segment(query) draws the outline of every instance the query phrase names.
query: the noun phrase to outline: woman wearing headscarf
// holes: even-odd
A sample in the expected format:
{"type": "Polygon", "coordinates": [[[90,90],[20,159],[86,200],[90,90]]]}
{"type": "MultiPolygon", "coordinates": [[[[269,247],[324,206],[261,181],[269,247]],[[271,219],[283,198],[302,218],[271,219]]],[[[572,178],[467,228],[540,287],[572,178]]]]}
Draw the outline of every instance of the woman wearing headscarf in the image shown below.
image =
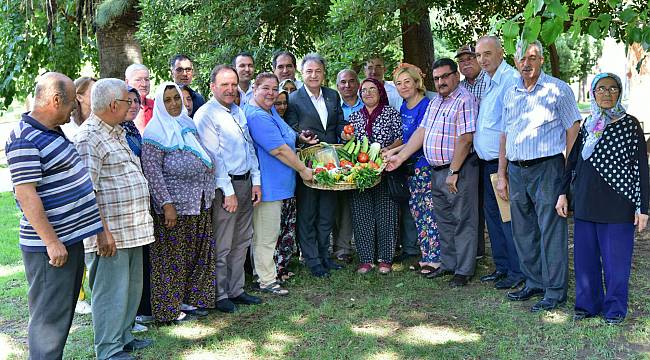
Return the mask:
{"type": "Polygon", "coordinates": [[[565,171],[563,187],[556,206],[557,213],[565,218],[568,214],[567,194],[573,177],[574,187],[573,195],[575,224],[574,235],[574,261],[576,281],[576,293],[575,320],[602,315],[607,324],[620,324],[627,314],[628,288],[633,249],[635,225],[640,232],[646,227],[648,216],[649,187],[648,164],[645,139],[639,120],[626,113],[621,103],[621,82],[617,75],[602,72],[594,78],[591,88],[591,113],[582,126],[568,159],[565,171]]]}
{"type": "MultiPolygon", "coordinates": [[[[261,174],[262,200],[254,209],[253,218],[254,235],[252,246],[255,270],[258,276],[259,287],[261,291],[276,295],[285,295],[289,292],[276,280],[278,276],[274,259],[274,254],[281,231],[281,215],[284,201],[294,198],[296,182],[296,171],[302,179],[312,180],[312,170],[306,167],[296,154],[295,149],[297,137],[295,131],[288,126],[278,114],[273,107],[278,94],[278,79],[273,73],[263,72],[256,77],[253,89],[254,95],[250,102],[244,106],[249,129],[252,138],[255,144],[261,174]]],[[[293,244],[287,244],[292,250],[293,244]]]]}
{"type": "Polygon", "coordinates": [[[159,322],[180,321],[191,319],[187,314],[206,315],[206,311],[197,308],[215,307],[215,276],[214,259],[215,243],[213,237],[210,209],[215,192],[215,167],[213,161],[198,138],[196,129],[185,108],[179,87],[172,83],[163,83],[158,89],[155,99],[153,116],[143,133],[142,163],[145,176],[149,182],[155,214],[154,225],[156,240],[151,246],[151,300],[153,315],[159,322]]]}
{"type": "Polygon", "coordinates": [[[280,90],[284,90],[285,91],[289,94],[290,94],[298,89],[294,81],[290,79],[285,79],[279,83],[279,86],[280,90]]]}
{"type": "MultiPolygon", "coordinates": [[[[419,270],[421,275],[427,275],[437,269],[440,265],[440,250],[439,237],[436,220],[432,208],[431,178],[432,174],[432,168],[424,156],[423,151],[421,149],[410,157],[408,184],[411,195],[409,205],[414,219],[418,234],[418,240],[421,251],[421,257],[418,266],[412,266],[413,270],[419,270]]],[[[387,149],[395,148],[399,145],[407,143],[411,136],[420,125],[430,101],[426,96],[426,89],[424,85],[422,71],[417,67],[407,63],[402,63],[396,69],[393,75],[395,85],[400,95],[404,100],[400,109],[403,130],[402,139],[387,149]]]]}
{"type": "MultiPolygon", "coordinates": [[[[364,274],[371,270],[374,265],[376,253],[380,273],[386,274],[391,271],[396,242],[399,232],[399,204],[390,197],[387,182],[382,180],[377,186],[363,191],[353,191],[351,201],[351,208],[353,231],[357,252],[360,262],[358,272],[364,274]]],[[[388,97],[383,85],[375,79],[366,79],[361,84],[359,92],[365,106],[360,110],[351,114],[348,121],[354,128],[356,138],[360,139],[364,136],[368,137],[369,142],[377,142],[384,148],[391,146],[402,138],[402,126],[400,114],[388,104],[388,97]]]]}
{"type": "Polygon", "coordinates": [[[141,103],[140,97],[137,89],[128,86],[128,97],[131,101],[131,104],[123,122],[120,124],[126,132],[126,137],[129,147],[137,157],[141,157],[142,137],[133,120],[136,118],[139,112],[141,103]]]}

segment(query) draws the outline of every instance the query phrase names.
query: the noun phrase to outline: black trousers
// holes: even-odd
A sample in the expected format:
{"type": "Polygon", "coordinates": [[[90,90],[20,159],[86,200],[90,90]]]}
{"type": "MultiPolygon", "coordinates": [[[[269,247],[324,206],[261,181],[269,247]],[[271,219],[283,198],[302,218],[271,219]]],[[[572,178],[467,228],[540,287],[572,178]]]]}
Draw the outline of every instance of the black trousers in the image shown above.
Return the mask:
{"type": "Polygon", "coordinates": [[[329,236],[333,229],[335,221],[335,215],[337,202],[336,191],[326,191],[309,188],[302,183],[302,180],[298,180],[296,192],[297,202],[297,234],[300,248],[306,264],[310,268],[325,265],[329,257],[329,236]]]}

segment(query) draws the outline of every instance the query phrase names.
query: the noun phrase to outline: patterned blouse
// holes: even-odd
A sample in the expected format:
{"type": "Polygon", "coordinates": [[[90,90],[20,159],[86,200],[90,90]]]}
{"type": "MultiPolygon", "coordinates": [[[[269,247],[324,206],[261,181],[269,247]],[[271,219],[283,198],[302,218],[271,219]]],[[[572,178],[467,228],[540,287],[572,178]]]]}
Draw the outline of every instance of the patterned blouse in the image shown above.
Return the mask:
{"type": "Polygon", "coordinates": [[[372,127],[372,134],[368,135],[365,133],[366,119],[362,114],[361,111],[357,111],[351,114],[348,120],[349,122],[354,128],[356,138],[360,138],[364,135],[368,137],[369,142],[376,142],[380,143],[382,148],[390,145],[394,142],[402,137],[402,125],[401,116],[399,112],[390,106],[385,106],[382,112],[375,120],[372,127]]]}
{"type": "Polygon", "coordinates": [[[179,215],[199,215],[201,210],[201,202],[206,210],[210,208],[215,195],[216,181],[214,167],[210,169],[194,154],[185,150],[164,151],[149,143],[144,143],[142,147],[142,165],[144,174],[148,181],[150,186],[154,209],[158,214],[162,214],[162,206],[169,203],[173,203],[179,215]]]}

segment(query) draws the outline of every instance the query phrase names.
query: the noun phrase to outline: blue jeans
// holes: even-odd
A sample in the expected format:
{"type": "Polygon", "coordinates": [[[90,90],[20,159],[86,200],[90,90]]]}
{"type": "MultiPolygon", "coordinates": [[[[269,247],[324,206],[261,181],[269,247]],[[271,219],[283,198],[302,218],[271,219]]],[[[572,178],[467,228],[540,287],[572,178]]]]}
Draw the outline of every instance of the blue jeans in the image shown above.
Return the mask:
{"type": "Polygon", "coordinates": [[[490,179],[490,175],[496,173],[498,169],[498,163],[493,164],[481,160],[480,164],[482,168],[483,182],[483,207],[490,240],[493,260],[497,271],[507,273],[509,278],[513,280],[520,280],[524,278],[519,265],[519,258],[515,246],[512,233],[511,222],[503,223],[500,213],[495,193],[490,179]]]}

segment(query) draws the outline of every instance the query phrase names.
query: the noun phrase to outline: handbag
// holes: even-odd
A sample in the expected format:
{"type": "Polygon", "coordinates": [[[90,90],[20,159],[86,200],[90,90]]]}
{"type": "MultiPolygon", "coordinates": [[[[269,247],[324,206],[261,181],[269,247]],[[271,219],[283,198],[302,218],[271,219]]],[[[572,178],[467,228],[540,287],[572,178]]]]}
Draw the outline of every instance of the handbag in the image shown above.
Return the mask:
{"type": "Polygon", "coordinates": [[[407,203],[409,200],[411,195],[407,183],[407,178],[405,174],[398,169],[394,171],[386,173],[385,178],[387,184],[389,195],[393,200],[399,203],[407,203]]]}

